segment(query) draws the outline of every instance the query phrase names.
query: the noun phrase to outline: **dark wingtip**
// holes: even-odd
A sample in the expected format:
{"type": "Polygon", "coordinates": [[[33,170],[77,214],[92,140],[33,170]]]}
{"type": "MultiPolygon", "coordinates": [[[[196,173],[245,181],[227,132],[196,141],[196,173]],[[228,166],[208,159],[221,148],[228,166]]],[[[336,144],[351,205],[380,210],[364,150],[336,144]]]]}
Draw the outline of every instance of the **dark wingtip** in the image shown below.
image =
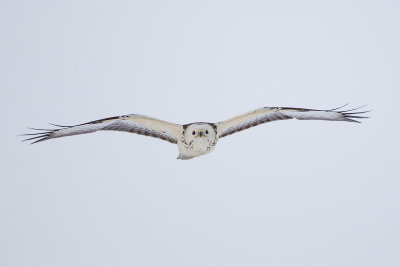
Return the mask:
{"type": "Polygon", "coordinates": [[[356,108],[345,110],[340,110],[336,109],[335,112],[342,114],[345,120],[346,121],[351,122],[362,123],[359,121],[354,119],[363,119],[369,118],[371,117],[361,116],[358,115],[363,114],[371,112],[371,110],[363,111],[357,111],[360,109],[366,106],[367,105],[364,105],[356,108]],[[354,111],[356,112],[351,112],[354,111]]]}
{"type": "Polygon", "coordinates": [[[22,142],[27,141],[34,140],[39,138],[39,140],[44,139],[48,139],[48,135],[46,134],[44,135],[42,135],[36,136],[22,140],[22,142]]]}
{"type": "Polygon", "coordinates": [[[372,110],[368,110],[368,111],[353,112],[347,112],[345,113],[349,115],[360,114],[372,112],[372,110]]]}
{"type": "Polygon", "coordinates": [[[341,106],[333,109],[328,110],[330,111],[334,111],[342,108],[349,105],[349,103],[346,104],[341,106]]]}
{"type": "Polygon", "coordinates": [[[51,138],[45,137],[43,138],[42,138],[31,143],[29,144],[31,145],[44,141],[48,140],[49,139],[51,138]]]}
{"type": "Polygon", "coordinates": [[[73,126],[67,126],[61,125],[50,123],[49,124],[56,127],[64,128],[68,128],[73,126]]]}
{"type": "Polygon", "coordinates": [[[350,111],[358,110],[368,105],[363,105],[352,109],[340,111],[340,112],[345,113],[349,112],[350,111]]]}
{"type": "Polygon", "coordinates": [[[21,142],[32,141],[32,140],[34,141],[29,144],[33,144],[50,139],[50,134],[55,130],[53,129],[47,129],[31,128],[29,127],[27,128],[32,130],[39,131],[43,131],[41,132],[40,132],[24,134],[18,135],[21,136],[28,136],[30,137],[23,140],[21,140],[21,142]]]}
{"type": "Polygon", "coordinates": [[[348,122],[358,123],[362,123],[363,122],[352,119],[346,118],[345,121],[348,122]]]}
{"type": "Polygon", "coordinates": [[[371,117],[359,116],[346,116],[346,118],[359,118],[363,119],[365,118],[369,118],[371,117]]]}

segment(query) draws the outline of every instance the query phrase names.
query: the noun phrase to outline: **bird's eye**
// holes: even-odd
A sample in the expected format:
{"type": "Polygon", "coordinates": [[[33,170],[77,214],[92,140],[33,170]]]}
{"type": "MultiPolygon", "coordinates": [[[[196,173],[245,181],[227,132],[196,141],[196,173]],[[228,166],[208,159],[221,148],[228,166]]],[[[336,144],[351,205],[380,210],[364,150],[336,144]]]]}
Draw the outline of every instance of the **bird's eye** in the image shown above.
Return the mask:
{"type": "Polygon", "coordinates": [[[192,135],[195,135],[195,131],[192,131],[192,135]]]}
{"type": "Polygon", "coordinates": [[[207,129],[205,132],[207,135],[209,133],[207,129]]]}

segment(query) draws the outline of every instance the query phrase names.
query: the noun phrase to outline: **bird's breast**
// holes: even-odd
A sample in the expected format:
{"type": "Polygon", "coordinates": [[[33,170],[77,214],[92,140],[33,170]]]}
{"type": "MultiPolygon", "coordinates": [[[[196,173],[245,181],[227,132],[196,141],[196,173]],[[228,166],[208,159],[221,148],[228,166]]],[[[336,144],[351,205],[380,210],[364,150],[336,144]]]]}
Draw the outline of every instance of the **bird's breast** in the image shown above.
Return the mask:
{"type": "Polygon", "coordinates": [[[178,142],[179,149],[181,154],[187,155],[193,157],[202,155],[210,152],[214,149],[216,145],[216,141],[212,140],[209,140],[205,138],[200,138],[202,139],[194,140],[181,140],[181,142],[178,142]]]}

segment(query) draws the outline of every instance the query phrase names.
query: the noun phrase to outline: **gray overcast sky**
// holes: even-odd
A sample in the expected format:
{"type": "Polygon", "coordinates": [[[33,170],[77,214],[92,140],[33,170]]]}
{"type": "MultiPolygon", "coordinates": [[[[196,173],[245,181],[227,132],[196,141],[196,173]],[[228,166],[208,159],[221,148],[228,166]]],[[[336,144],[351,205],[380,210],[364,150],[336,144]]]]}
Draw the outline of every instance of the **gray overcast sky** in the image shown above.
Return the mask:
{"type": "Polygon", "coordinates": [[[0,5],[0,113],[2,123],[0,159],[0,266],[291,266],[400,266],[399,250],[400,234],[399,129],[398,108],[400,81],[400,1],[390,1],[59,1],[1,0],[0,5]],[[280,121],[262,125],[221,140],[213,153],[188,161],[177,161],[177,146],[157,139],[118,132],[97,133],[54,140],[30,146],[16,136],[27,131],[26,127],[48,128],[48,123],[75,124],[110,116],[137,113],[179,123],[198,121],[216,122],[263,106],[289,106],[315,108],[333,108],[348,102],[355,106],[366,104],[373,110],[372,117],[361,124],[317,121],[280,121]]]}

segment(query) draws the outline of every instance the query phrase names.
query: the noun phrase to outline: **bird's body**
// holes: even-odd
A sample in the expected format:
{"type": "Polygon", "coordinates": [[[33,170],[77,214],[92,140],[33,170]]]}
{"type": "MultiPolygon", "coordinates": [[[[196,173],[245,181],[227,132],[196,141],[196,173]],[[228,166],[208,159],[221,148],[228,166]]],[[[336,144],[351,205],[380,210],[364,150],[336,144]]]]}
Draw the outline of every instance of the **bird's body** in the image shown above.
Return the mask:
{"type": "Polygon", "coordinates": [[[33,129],[45,131],[40,133],[26,134],[34,136],[25,140],[34,140],[35,143],[50,139],[73,135],[83,134],[103,130],[123,131],[158,138],[178,145],[179,151],[178,159],[189,159],[209,153],[213,151],[219,139],[232,134],[260,124],[276,120],[296,119],[303,120],[321,120],[338,121],[359,122],[353,119],[360,118],[367,118],[358,115],[369,111],[357,112],[352,112],[357,109],[343,111],[339,111],[339,109],[323,110],[296,108],[270,107],[264,107],[227,120],[216,123],[200,122],[181,125],[168,122],[142,115],[138,115],[134,114],[107,118],[73,126],[64,126],[56,125],[59,129],[33,129]]]}
{"type": "Polygon", "coordinates": [[[178,159],[189,159],[206,154],[214,150],[218,140],[217,129],[215,124],[209,123],[190,123],[192,124],[183,125],[183,133],[178,141],[179,153],[178,159]]]}

